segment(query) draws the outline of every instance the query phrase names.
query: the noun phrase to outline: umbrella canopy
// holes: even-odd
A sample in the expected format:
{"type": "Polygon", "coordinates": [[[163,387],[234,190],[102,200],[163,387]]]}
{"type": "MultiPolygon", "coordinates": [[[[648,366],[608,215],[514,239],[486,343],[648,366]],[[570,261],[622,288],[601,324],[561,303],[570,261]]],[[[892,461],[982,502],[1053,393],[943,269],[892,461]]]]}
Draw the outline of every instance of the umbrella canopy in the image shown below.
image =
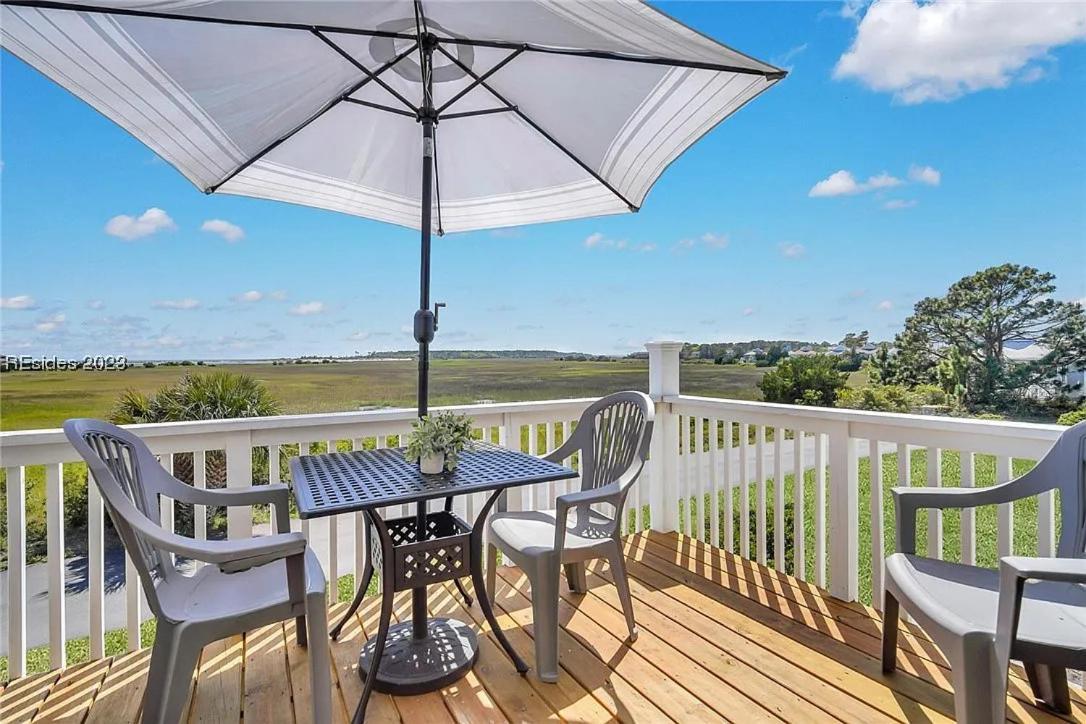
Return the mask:
{"type": "Polygon", "coordinates": [[[5,0],[0,25],[3,46],[132,133],[204,191],[273,199],[344,212],[419,229],[423,192],[419,119],[426,103],[421,56],[427,33],[434,38],[432,84],[436,147],[432,229],[453,232],[636,211],[667,165],[710,129],[785,75],[781,70],[722,45],[636,0],[577,2],[566,0],[347,1],[101,0],[81,3],[5,0]]]}

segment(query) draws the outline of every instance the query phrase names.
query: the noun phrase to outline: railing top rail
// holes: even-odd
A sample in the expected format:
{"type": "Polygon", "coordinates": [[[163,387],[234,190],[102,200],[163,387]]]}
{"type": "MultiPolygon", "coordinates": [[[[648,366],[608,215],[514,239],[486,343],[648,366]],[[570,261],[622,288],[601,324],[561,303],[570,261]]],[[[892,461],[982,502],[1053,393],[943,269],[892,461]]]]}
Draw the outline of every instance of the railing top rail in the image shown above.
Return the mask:
{"type": "MultiPolygon", "coordinates": [[[[382,409],[312,414],[299,414],[201,421],[138,424],[122,426],[147,439],[153,438],[227,433],[240,431],[306,429],[324,426],[338,426],[407,423],[415,419],[416,411],[411,408],[388,408],[382,409]]],[[[545,413],[555,408],[582,407],[592,402],[597,398],[570,398],[565,399],[522,402],[472,404],[433,407],[434,412],[449,410],[475,417],[483,417],[507,414],[527,416],[545,413]]],[[[67,443],[62,429],[56,428],[0,432],[0,448],[67,443]]]]}
{"type": "Polygon", "coordinates": [[[684,408],[737,414],[773,415],[800,420],[847,423],[978,435],[1054,442],[1066,428],[1061,425],[998,420],[989,420],[821,407],[807,406],[684,395],[664,396],[663,401],[684,408]]]}

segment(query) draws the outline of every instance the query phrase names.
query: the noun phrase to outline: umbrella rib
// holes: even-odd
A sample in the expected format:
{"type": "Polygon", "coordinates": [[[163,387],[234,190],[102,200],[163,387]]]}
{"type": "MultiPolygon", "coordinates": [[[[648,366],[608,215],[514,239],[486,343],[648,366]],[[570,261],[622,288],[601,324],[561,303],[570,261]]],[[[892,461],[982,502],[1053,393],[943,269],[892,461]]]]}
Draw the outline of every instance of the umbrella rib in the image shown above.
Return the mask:
{"type": "Polygon", "coordinates": [[[439,117],[441,121],[453,119],[463,118],[500,113],[511,112],[515,110],[515,106],[507,106],[507,107],[483,109],[456,113],[444,114],[439,117]]]}
{"type": "Polygon", "coordinates": [[[317,31],[407,40],[416,40],[416,36],[412,34],[334,26],[225,18],[180,14],[123,7],[105,7],[80,3],[60,2],[49,0],[0,0],[0,5],[7,6],[60,10],[132,17],[193,22],[249,27],[308,31],[317,31]]]}
{"type": "MultiPolygon", "coordinates": [[[[396,98],[415,114],[417,114],[419,109],[417,108],[401,94],[339,46],[331,40],[319,30],[313,29],[311,32],[322,41],[346,60],[353,65],[371,80],[375,82],[396,98]]],[[[412,46],[411,50],[415,50],[412,46]]]]}
{"type": "Polygon", "coordinates": [[[350,103],[359,105],[415,119],[417,119],[417,114],[400,109],[368,101],[351,98],[345,98],[344,101],[350,103]]]}
{"type": "Polygon", "coordinates": [[[240,165],[219,182],[203,190],[207,194],[214,193],[225,184],[287,140],[308,126],[341,101],[350,100],[349,96],[363,87],[377,76],[384,72],[415,50],[413,45],[394,58],[387,62],[372,75],[361,79],[343,93],[329,100],[311,116],[240,165]]]}
{"type": "MultiPolygon", "coordinates": [[[[181,14],[122,7],[108,7],[50,0],[0,0],[0,5],[7,6],[62,10],[110,15],[217,24],[250,27],[324,32],[408,40],[418,40],[415,34],[336,26],[222,18],[181,14]]],[[[522,47],[531,52],[596,58],[638,63],[674,66],[763,76],[770,80],[778,80],[787,76],[787,71],[776,69],[769,71],[717,63],[652,56],[642,56],[590,49],[562,48],[492,40],[481,40],[453,37],[439,37],[440,42],[481,47],[503,48],[512,50],[522,47]]]]}
{"type": "Polygon", "coordinates": [[[484,40],[440,36],[439,42],[478,47],[485,47],[514,50],[522,47],[524,51],[546,54],[593,58],[656,65],[661,65],[763,76],[770,80],[778,80],[787,76],[787,71],[776,69],[770,71],[705,61],[698,61],[656,56],[645,56],[606,51],[587,49],[553,47],[506,41],[484,40]]]}
{"type": "Polygon", "coordinates": [[[640,208],[631,202],[613,186],[597,172],[523,112],[482,79],[472,70],[438,44],[437,49],[465,72],[477,80],[481,86],[487,90],[544,138],[578,165],[625,204],[631,212],[637,212],[640,208]]]}
{"type": "Polygon", "coordinates": [[[434,186],[437,216],[437,234],[442,237],[444,233],[442,220],[441,207],[440,178],[438,158],[438,138],[437,128],[435,124],[433,139],[433,162],[434,186]]]}
{"type": "Polygon", "coordinates": [[[439,117],[443,111],[451,106],[457,101],[484,82],[495,73],[522,53],[525,49],[523,46],[515,50],[482,75],[477,77],[473,82],[455,95],[440,107],[436,111],[439,117]]]}

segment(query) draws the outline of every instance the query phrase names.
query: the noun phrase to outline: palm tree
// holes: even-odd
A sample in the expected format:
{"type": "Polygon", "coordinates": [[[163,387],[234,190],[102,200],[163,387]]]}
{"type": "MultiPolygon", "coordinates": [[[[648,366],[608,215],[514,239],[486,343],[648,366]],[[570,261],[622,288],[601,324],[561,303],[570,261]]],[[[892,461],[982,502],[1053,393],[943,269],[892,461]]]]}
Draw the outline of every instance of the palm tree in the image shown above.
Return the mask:
{"type": "MultiPolygon", "coordinates": [[[[162,388],[150,396],[129,388],[119,397],[110,414],[110,420],[116,424],[152,423],[256,417],[280,414],[280,406],[261,381],[250,376],[223,371],[208,373],[189,373],[173,384],[162,388]]],[[[206,451],[205,460],[206,480],[208,487],[216,488],[226,486],[226,459],[224,450],[206,451]]],[[[173,474],[180,480],[190,484],[194,483],[194,457],[192,453],[173,454],[173,474]]],[[[254,462],[254,478],[266,477],[267,457],[265,450],[258,449],[254,462]]],[[[191,531],[191,511],[182,506],[178,510],[178,527],[184,531],[191,531]]]]}

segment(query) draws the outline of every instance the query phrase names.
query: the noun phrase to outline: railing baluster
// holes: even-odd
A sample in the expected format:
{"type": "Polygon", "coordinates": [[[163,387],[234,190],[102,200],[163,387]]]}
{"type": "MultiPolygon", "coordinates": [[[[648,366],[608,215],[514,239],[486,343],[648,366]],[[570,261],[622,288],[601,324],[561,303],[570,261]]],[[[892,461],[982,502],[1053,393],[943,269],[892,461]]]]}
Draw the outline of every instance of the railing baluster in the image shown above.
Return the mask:
{"type": "Polygon", "coordinates": [[[720,420],[714,417],[710,419],[709,439],[710,459],[710,503],[709,508],[711,545],[718,548],[721,544],[719,525],[720,507],[720,455],[719,436],[720,420]]]}
{"type": "Polygon", "coordinates": [[[6,467],[7,527],[7,559],[8,657],[9,678],[19,678],[26,675],[26,529],[25,506],[25,467],[6,467]]]}
{"type": "MultiPolygon", "coordinates": [[[[306,519],[301,519],[300,524],[301,531],[308,544],[311,541],[311,529],[310,520],[306,519]]],[[[310,448],[309,443],[299,442],[298,445],[298,457],[310,454],[310,448]]]]}
{"type": "Polygon", "coordinates": [[[785,519],[785,478],[783,466],[783,453],[785,429],[777,426],[774,430],[774,564],[776,571],[786,572],[785,519]]]}
{"type": "Polygon", "coordinates": [[[756,441],[756,512],[757,560],[759,564],[765,565],[767,561],[767,524],[766,491],[765,451],[766,437],[766,428],[763,424],[755,427],[756,441]]]}
{"type": "Polygon", "coordinates": [[[909,446],[904,443],[898,443],[896,456],[897,462],[897,472],[898,486],[907,487],[911,485],[911,456],[909,446]]]}
{"type": "MultiPolygon", "coordinates": [[[[961,562],[968,565],[974,565],[976,559],[975,508],[962,508],[960,515],[961,537],[961,562]]],[[[960,487],[971,488],[975,486],[975,458],[974,453],[967,451],[960,451],[960,487]]]]}
{"type": "Polygon", "coordinates": [[[690,536],[693,523],[692,499],[691,490],[692,466],[691,461],[690,428],[691,418],[687,415],[678,415],[680,426],[681,468],[682,472],[680,485],[681,513],[682,517],[679,531],[690,536]]]}
{"type": "Polygon", "coordinates": [[[87,569],[89,604],[89,650],[91,660],[104,658],[104,583],[105,579],[104,560],[104,514],[101,494],[88,471],[88,564],[87,569]]]}
{"type": "MultiPolygon", "coordinates": [[[[206,489],[206,454],[204,450],[193,451],[194,486],[201,489],[206,489]]],[[[199,540],[207,540],[207,508],[204,504],[194,505],[194,535],[199,540]]],[[[272,468],[275,470],[278,482],[279,463],[277,451],[272,468]]],[[[201,561],[199,565],[205,565],[201,561]]]]}
{"type": "Polygon", "coordinates": [[[804,459],[805,433],[800,430],[794,430],[793,453],[793,523],[794,529],[793,552],[794,561],[793,574],[801,580],[806,580],[805,549],[805,466],[804,459]]]}
{"type": "MultiPolygon", "coordinates": [[[[546,423],[546,431],[545,435],[546,453],[552,452],[556,446],[555,440],[556,438],[555,421],[551,420],[546,423]]],[[[557,481],[552,481],[549,485],[547,509],[552,509],[556,507],[556,499],[558,494],[557,481]]]]}
{"type": "MultiPolygon", "coordinates": [[[[159,500],[160,510],[160,518],[161,526],[170,532],[175,532],[175,504],[173,499],[161,496],[159,500]]],[[[172,453],[160,456],[160,463],[166,471],[172,475],[174,468],[174,462],[172,453]]]]}
{"type": "Polygon", "coordinates": [[[858,465],[856,440],[850,436],[849,425],[845,424],[837,425],[830,437],[830,478],[832,485],[830,489],[830,534],[829,538],[830,550],[830,593],[837,598],[850,601],[857,599],[859,574],[858,565],[858,514],[858,465]]]}
{"type": "Polygon", "coordinates": [[[723,429],[724,459],[724,505],[725,509],[724,518],[725,529],[724,533],[725,549],[729,552],[734,552],[734,514],[733,493],[734,487],[733,464],[734,460],[733,443],[733,433],[734,429],[732,420],[725,420],[723,429]]]}
{"type": "MultiPolygon", "coordinates": [[[[1014,520],[1014,506],[1013,501],[997,505],[997,546],[999,558],[1013,555],[1014,520]]],[[[997,484],[1008,482],[1012,476],[1012,459],[1008,456],[997,456],[996,467],[996,480],[997,484]]]]}
{"type": "MultiPolygon", "coordinates": [[[[226,435],[225,447],[227,472],[226,488],[244,488],[252,485],[252,444],[250,431],[245,430],[226,435]]],[[[227,510],[227,539],[252,538],[252,506],[229,506],[227,510]]]]}
{"type": "Polygon", "coordinates": [[[814,525],[814,549],[815,581],[817,586],[825,588],[826,582],[826,530],[825,526],[826,506],[826,434],[818,433],[814,435],[815,441],[815,486],[813,503],[814,507],[813,521],[814,525]]]}
{"type": "MultiPolygon", "coordinates": [[[[534,510],[544,510],[548,508],[546,499],[547,487],[546,482],[532,486],[532,495],[534,500],[533,507],[534,510]]],[[[538,441],[539,429],[536,423],[530,423],[528,426],[528,453],[533,456],[538,456],[538,441]]]]}
{"type": "Polygon", "coordinates": [[[127,636],[127,650],[130,652],[138,650],[141,646],[140,636],[141,608],[140,594],[141,584],[136,567],[129,553],[125,551],[125,558],[126,620],[127,636]]]}
{"type": "Polygon", "coordinates": [[[870,477],[871,554],[872,590],[873,605],[876,609],[882,610],[883,601],[885,545],[884,541],[883,474],[883,464],[879,439],[869,439],[868,450],[870,477]]]}
{"type": "MultiPolygon", "coordinates": [[[[65,579],[65,542],[64,519],[63,463],[46,465],[47,549],[48,587],[49,603],[49,628],[50,666],[55,669],[66,667],[66,632],[65,609],[66,598],[65,579]]],[[[12,529],[9,525],[9,536],[12,529]]]]}
{"type": "MultiPolygon", "coordinates": [[[[928,557],[942,559],[942,542],[943,538],[942,525],[942,510],[932,507],[928,512],[927,549],[928,547],[928,557]]],[[[942,487],[942,452],[941,448],[928,447],[926,451],[926,461],[927,485],[934,487],[942,487]]]]}
{"type": "Polygon", "coordinates": [[[740,435],[739,446],[740,516],[739,526],[740,542],[740,555],[744,558],[750,558],[750,527],[749,522],[750,504],[748,463],[749,439],[749,423],[740,423],[739,427],[740,435]]]}
{"type": "Polygon", "coordinates": [[[707,473],[704,469],[705,457],[704,453],[705,419],[697,415],[694,419],[694,450],[694,459],[696,471],[697,519],[696,538],[702,541],[706,538],[705,527],[707,513],[706,508],[706,479],[707,473]]]}

